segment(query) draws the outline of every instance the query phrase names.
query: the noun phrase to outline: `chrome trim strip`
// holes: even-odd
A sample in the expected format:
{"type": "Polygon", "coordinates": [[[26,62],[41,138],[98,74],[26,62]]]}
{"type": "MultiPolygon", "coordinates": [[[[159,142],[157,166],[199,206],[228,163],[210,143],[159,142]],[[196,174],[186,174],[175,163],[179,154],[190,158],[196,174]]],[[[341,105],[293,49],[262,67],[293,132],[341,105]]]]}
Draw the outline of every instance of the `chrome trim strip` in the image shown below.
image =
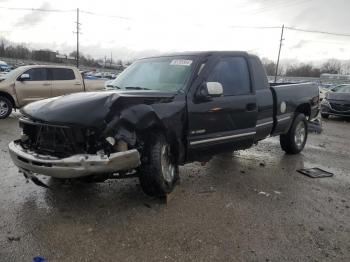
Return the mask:
{"type": "Polygon", "coordinates": [[[190,142],[190,145],[194,145],[201,144],[205,143],[218,141],[225,140],[233,138],[235,138],[247,136],[251,136],[256,134],[255,130],[254,132],[251,132],[238,134],[227,136],[218,137],[214,138],[207,139],[196,141],[190,142]]]}
{"type": "Polygon", "coordinates": [[[261,127],[266,125],[273,124],[273,121],[270,121],[262,123],[256,125],[256,127],[261,127]]]}
{"type": "Polygon", "coordinates": [[[278,119],[276,120],[279,122],[283,121],[288,120],[292,117],[291,116],[287,116],[289,117],[286,117],[278,119]]]}

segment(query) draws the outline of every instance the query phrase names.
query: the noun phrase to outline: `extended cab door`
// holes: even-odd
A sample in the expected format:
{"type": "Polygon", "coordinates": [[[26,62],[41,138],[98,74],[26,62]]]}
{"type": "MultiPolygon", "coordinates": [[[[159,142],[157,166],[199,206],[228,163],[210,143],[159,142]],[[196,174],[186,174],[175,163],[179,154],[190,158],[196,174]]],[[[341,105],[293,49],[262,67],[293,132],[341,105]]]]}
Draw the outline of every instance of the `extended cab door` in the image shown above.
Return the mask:
{"type": "Polygon", "coordinates": [[[50,75],[51,80],[52,78],[52,97],[54,97],[72,93],[81,92],[83,91],[83,86],[82,77],[74,75],[76,74],[74,70],[70,68],[51,68],[49,69],[50,75]]]}
{"type": "MultiPolygon", "coordinates": [[[[192,92],[192,96],[188,96],[188,123],[189,127],[188,136],[189,156],[193,155],[212,154],[221,152],[225,149],[232,150],[250,147],[253,143],[256,132],[257,110],[256,97],[252,88],[248,60],[248,58],[243,56],[226,56],[212,58],[204,64],[204,69],[198,78],[202,82],[219,82],[223,87],[223,96],[219,97],[213,97],[207,100],[202,101],[196,99],[196,91],[192,92]]],[[[198,89],[201,84],[197,82],[192,88],[198,89]]]]}
{"type": "Polygon", "coordinates": [[[20,106],[23,106],[31,102],[51,97],[51,82],[48,78],[48,73],[47,68],[37,68],[32,68],[25,71],[17,78],[15,82],[15,86],[16,92],[20,106]],[[29,78],[21,80],[21,75],[29,74],[29,78]]]}

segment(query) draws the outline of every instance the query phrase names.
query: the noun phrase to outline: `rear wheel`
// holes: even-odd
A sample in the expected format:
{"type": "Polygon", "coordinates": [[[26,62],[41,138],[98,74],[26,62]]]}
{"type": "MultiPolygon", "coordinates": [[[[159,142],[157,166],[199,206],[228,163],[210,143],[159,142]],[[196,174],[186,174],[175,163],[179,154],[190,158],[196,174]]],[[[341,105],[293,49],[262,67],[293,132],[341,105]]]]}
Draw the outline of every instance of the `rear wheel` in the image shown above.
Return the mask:
{"type": "Polygon", "coordinates": [[[296,115],[290,128],[287,134],[284,134],[280,136],[280,143],[281,147],[286,153],[291,154],[296,154],[300,153],[303,149],[306,143],[308,134],[307,126],[307,122],[306,118],[304,114],[299,114],[297,115],[296,115]]]}
{"type": "Polygon", "coordinates": [[[7,98],[3,96],[0,96],[0,119],[2,119],[6,118],[11,114],[12,110],[12,105],[11,101],[7,98]]]}
{"type": "Polygon", "coordinates": [[[144,163],[141,168],[139,177],[141,186],[144,192],[149,195],[153,196],[162,197],[171,192],[174,188],[177,181],[179,177],[178,165],[177,165],[170,145],[162,134],[157,134],[151,139],[149,143],[146,151],[147,157],[147,163],[144,163]]]}

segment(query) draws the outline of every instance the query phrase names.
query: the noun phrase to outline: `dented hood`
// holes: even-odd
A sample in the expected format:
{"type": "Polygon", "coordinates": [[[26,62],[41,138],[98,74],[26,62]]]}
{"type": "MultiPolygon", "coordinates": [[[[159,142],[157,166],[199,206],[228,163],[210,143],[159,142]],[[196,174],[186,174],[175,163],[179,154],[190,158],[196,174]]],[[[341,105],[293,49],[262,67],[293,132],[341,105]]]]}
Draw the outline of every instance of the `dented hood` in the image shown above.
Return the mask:
{"type": "Polygon", "coordinates": [[[146,104],[150,105],[164,101],[169,101],[174,97],[175,93],[168,93],[153,91],[130,91],[126,92],[95,92],[77,93],[39,101],[32,103],[26,106],[21,110],[22,114],[34,120],[50,123],[70,125],[76,125],[90,127],[101,127],[107,123],[119,112],[129,107],[141,104],[146,104]]]}

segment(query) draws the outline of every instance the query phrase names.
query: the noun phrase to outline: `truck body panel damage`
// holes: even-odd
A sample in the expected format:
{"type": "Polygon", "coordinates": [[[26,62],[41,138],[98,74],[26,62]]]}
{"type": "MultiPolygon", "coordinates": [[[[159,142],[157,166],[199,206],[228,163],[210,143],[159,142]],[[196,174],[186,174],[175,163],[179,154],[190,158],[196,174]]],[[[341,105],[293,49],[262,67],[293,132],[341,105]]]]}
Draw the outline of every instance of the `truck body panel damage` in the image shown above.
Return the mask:
{"type": "Polygon", "coordinates": [[[138,93],[130,92],[107,92],[93,93],[87,93],[73,94],[51,99],[35,102],[25,107],[22,111],[24,117],[20,121],[24,135],[21,140],[15,141],[9,145],[12,161],[23,170],[30,170],[35,173],[62,178],[71,178],[110,173],[134,169],[140,165],[144,146],[147,142],[147,132],[151,129],[163,132],[176,149],[180,149],[182,159],[184,154],[183,145],[179,146],[175,143],[183,143],[176,137],[182,137],[185,118],[185,101],[174,101],[174,94],[170,93],[150,92],[138,93]]]}
{"type": "Polygon", "coordinates": [[[44,174],[48,176],[59,178],[74,178],[92,175],[102,175],[119,171],[127,170],[138,167],[140,164],[140,157],[137,150],[133,149],[122,152],[113,153],[108,156],[104,155],[80,154],[65,158],[58,158],[45,156],[41,156],[21,147],[19,141],[14,141],[9,144],[9,149],[13,162],[25,173],[31,173],[44,174]]]}

